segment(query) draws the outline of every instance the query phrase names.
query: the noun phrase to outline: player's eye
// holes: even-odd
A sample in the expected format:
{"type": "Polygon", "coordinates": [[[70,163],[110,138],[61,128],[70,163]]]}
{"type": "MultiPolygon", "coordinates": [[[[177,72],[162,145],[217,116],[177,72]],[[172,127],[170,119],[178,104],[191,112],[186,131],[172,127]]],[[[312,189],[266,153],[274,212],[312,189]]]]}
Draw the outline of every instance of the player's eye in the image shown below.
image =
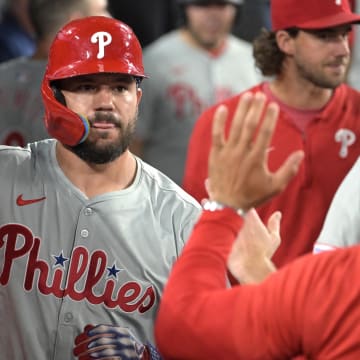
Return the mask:
{"type": "Polygon", "coordinates": [[[348,37],[350,30],[351,32],[351,27],[344,27],[346,28],[338,29],[334,29],[314,30],[307,30],[305,31],[320,39],[326,41],[332,41],[337,39],[340,37],[344,39],[348,37]]]}
{"type": "Polygon", "coordinates": [[[84,84],[79,84],[75,89],[75,91],[82,92],[87,92],[94,91],[96,90],[96,86],[92,84],[86,83],[82,83],[84,84]]]}
{"type": "Polygon", "coordinates": [[[128,86],[121,85],[117,85],[114,89],[115,89],[115,91],[120,93],[128,90],[128,86]]]}

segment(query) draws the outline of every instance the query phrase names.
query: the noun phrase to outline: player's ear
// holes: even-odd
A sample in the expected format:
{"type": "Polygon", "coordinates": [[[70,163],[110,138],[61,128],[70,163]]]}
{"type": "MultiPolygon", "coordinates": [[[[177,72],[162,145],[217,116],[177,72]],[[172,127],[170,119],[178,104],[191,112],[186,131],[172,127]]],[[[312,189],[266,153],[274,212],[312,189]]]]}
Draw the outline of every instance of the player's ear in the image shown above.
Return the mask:
{"type": "Polygon", "coordinates": [[[294,52],[294,37],[291,36],[288,31],[282,30],[280,30],[276,32],[276,41],[279,48],[282,52],[288,55],[292,55],[294,52]]]}
{"type": "Polygon", "coordinates": [[[137,105],[139,105],[142,97],[142,89],[138,87],[136,91],[137,93],[137,105]]]}
{"type": "Polygon", "coordinates": [[[136,86],[137,100],[137,104],[138,106],[141,100],[142,96],[141,82],[143,81],[143,79],[139,77],[135,77],[136,86]]]}

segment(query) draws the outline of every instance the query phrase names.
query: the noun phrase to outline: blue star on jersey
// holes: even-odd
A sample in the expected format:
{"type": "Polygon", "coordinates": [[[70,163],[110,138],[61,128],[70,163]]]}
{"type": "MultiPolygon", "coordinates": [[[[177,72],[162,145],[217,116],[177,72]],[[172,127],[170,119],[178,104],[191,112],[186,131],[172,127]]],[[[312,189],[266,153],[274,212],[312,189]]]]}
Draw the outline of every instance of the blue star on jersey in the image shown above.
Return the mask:
{"type": "Polygon", "coordinates": [[[117,273],[121,271],[121,269],[117,269],[115,264],[112,264],[114,265],[110,268],[111,267],[107,267],[107,269],[109,273],[108,272],[108,277],[112,276],[116,278],[117,278],[117,273]]]}
{"type": "Polygon", "coordinates": [[[62,250],[59,256],[53,255],[54,259],[55,257],[56,263],[55,262],[54,267],[58,265],[62,266],[63,267],[64,267],[64,263],[69,260],[69,258],[65,258],[63,255],[63,251],[62,250]]]}

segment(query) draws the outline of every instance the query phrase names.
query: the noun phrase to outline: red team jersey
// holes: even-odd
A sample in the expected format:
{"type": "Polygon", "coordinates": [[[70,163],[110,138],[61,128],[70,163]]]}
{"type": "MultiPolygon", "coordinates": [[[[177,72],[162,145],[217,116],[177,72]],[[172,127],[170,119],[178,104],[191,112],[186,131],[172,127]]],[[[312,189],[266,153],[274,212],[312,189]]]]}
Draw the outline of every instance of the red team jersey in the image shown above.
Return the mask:
{"type": "MultiPolygon", "coordinates": [[[[304,150],[305,156],[298,173],[283,192],[256,210],[265,222],[272,212],[279,210],[283,213],[281,227],[282,244],[273,259],[277,266],[282,266],[298,256],[312,251],[313,245],[318,236],[331,201],[337,188],[360,154],[360,93],[344,84],[336,88],[330,101],[319,114],[308,125],[304,132],[295,126],[287,113],[281,110],[277,124],[268,153],[269,168],[273,171],[279,167],[289,154],[296,150],[304,150]]],[[[203,181],[207,178],[208,156],[211,144],[212,117],[217,106],[213,106],[203,113],[195,125],[189,145],[183,185],[184,189],[199,201],[207,196],[203,181]]],[[[229,120],[233,115],[241,94],[222,102],[229,108],[229,120]]],[[[264,82],[249,91],[255,92],[263,90],[264,82]]],[[[227,123],[227,132],[231,123],[230,119],[227,123]]]]}
{"type": "Polygon", "coordinates": [[[180,258],[174,267],[164,291],[155,329],[155,333],[157,344],[165,359],[199,360],[218,359],[242,359],[246,360],[289,359],[301,354],[306,355],[307,359],[330,360],[351,360],[360,359],[360,306],[360,285],[358,278],[360,271],[360,246],[328,252],[317,255],[308,255],[298,259],[269,277],[260,285],[238,286],[226,290],[226,259],[243,220],[231,210],[226,210],[211,212],[205,211],[196,226],[180,258]]]}

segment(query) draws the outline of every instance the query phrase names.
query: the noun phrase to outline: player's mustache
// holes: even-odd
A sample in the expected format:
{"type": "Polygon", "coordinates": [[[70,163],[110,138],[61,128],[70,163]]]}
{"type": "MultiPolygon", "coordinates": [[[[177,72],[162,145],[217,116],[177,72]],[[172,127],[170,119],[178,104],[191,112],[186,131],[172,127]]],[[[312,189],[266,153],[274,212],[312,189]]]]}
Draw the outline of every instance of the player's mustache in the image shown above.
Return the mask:
{"type": "Polygon", "coordinates": [[[91,115],[88,119],[90,123],[90,125],[94,123],[95,122],[100,122],[109,123],[113,124],[118,127],[121,127],[121,122],[119,118],[113,113],[108,111],[96,111],[92,117],[91,115]]]}

